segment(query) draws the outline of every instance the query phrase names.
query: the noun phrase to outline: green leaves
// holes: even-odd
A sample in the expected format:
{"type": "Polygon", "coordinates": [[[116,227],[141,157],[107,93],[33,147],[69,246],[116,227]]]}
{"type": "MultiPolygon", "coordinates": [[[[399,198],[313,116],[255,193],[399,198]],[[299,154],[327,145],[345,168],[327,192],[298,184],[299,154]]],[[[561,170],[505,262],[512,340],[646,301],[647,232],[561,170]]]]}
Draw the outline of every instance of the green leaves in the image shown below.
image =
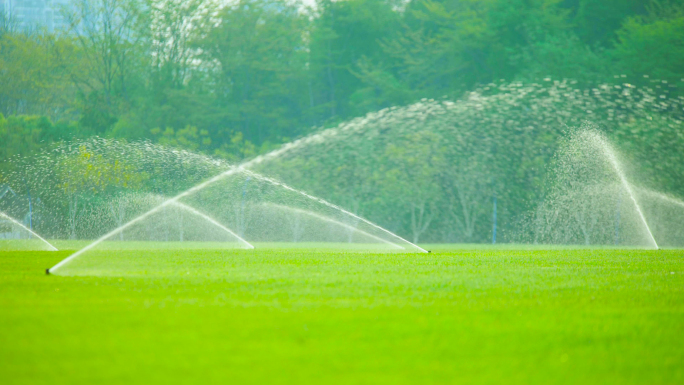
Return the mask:
{"type": "Polygon", "coordinates": [[[679,6],[667,14],[652,13],[648,18],[629,18],[618,32],[618,41],[612,53],[622,72],[643,79],[643,74],[653,78],[666,81],[671,84],[681,83],[682,73],[684,66],[684,47],[682,43],[684,39],[684,6],[679,6]]]}

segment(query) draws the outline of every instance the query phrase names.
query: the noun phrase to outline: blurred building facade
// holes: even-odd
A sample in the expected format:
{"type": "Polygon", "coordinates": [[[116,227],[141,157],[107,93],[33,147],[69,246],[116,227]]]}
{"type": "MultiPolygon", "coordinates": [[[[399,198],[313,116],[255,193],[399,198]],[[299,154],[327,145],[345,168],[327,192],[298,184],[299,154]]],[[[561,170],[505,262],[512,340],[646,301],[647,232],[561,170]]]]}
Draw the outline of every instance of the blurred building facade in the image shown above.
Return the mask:
{"type": "Polygon", "coordinates": [[[69,26],[68,21],[63,15],[63,10],[72,4],[74,0],[0,0],[0,12],[10,19],[18,29],[40,29],[44,28],[51,32],[58,30],[66,30],[69,26]]]}

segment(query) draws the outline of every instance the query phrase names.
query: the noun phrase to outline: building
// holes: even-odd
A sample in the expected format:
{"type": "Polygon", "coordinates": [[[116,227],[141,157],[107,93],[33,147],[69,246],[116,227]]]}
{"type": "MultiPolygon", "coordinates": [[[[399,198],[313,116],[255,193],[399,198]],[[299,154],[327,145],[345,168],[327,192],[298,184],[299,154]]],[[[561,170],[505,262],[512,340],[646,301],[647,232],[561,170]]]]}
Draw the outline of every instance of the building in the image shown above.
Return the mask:
{"type": "Polygon", "coordinates": [[[63,9],[69,6],[74,0],[0,0],[0,11],[14,22],[17,28],[22,29],[35,29],[44,28],[51,32],[58,30],[65,30],[69,28],[68,22],[63,15],[63,9]]]}

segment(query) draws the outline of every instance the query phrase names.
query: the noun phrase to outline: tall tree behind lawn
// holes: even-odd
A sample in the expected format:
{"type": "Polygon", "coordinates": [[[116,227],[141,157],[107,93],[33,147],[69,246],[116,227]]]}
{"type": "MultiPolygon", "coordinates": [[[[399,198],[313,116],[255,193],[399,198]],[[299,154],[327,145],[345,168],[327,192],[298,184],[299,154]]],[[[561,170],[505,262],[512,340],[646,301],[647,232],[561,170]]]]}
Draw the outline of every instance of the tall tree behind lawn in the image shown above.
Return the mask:
{"type": "Polygon", "coordinates": [[[203,53],[202,60],[214,66],[211,70],[216,107],[216,113],[210,133],[228,143],[238,131],[247,140],[258,143],[295,137],[301,134],[305,124],[302,118],[308,105],[306,71],[307,50],[305,28],[307,20],[295,4],[273,1],[242,0],[220,12],[219,25],[211,30],[200,44],[203,53]]]}
{"type": "Polygon", "coordinates": [[[103,132],[116,122],[118,115],[129,108],[136,83],[137,67],[145,65],[147,61],[144,53],[140,24],[143,20],[142,13],[142,4],[137,0],[80,0],[75,3],[74,10],[67,15],[71,25],[71,31],[76,37],[81,56],[80,61],[81,67],[71,75],[83,99],[82,124],[98,132],[103,132]]]}
{"type": "Polygon", "coordinates": [[[381,89],[369,83],[365,85],[360,78],[368,62],[380,67],[391,65],[381,48],[381,40],[386,39],[395,39],[399,31],[401,14],[395,11],[396,2],[384,0],[354,0],[342,1],[320,0],[318,4],[318,15],[313,21],[310,44],[310,67],[312,87],[311,103],[314,107],[320,123],[331,118],[336,119],[359,115],[389,106],[386,98],[381,97],[381,89]]]}
{"type": "Polygon", "coordinates": [[[18,30],[7,16],[0,13],[0,113],[6,116],[24,114],[40,114],[55,118],[72,118],[70,100],[72,95],[70,91],[70,75],[73,64],[70,60],[73,50],[70,38],[38,30],[34,31],[18,30]]]}

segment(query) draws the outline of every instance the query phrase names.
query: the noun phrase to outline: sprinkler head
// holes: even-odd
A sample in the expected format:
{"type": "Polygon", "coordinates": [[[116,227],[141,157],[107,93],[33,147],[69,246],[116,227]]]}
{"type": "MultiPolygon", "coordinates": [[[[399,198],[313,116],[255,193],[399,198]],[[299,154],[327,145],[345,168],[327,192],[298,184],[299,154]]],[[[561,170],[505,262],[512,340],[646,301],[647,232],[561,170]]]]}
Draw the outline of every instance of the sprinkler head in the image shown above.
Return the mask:
{"type": "Polygon", "coordinates": [[[46,275],[50,275],[50,270],[49,272],[50,269],[49,268],[45,270],[46,275]]]}
{"type": "Polygon", "coordinates": [[[427,250],[428,253],[431,253],[431,250],[427,250]]]}

